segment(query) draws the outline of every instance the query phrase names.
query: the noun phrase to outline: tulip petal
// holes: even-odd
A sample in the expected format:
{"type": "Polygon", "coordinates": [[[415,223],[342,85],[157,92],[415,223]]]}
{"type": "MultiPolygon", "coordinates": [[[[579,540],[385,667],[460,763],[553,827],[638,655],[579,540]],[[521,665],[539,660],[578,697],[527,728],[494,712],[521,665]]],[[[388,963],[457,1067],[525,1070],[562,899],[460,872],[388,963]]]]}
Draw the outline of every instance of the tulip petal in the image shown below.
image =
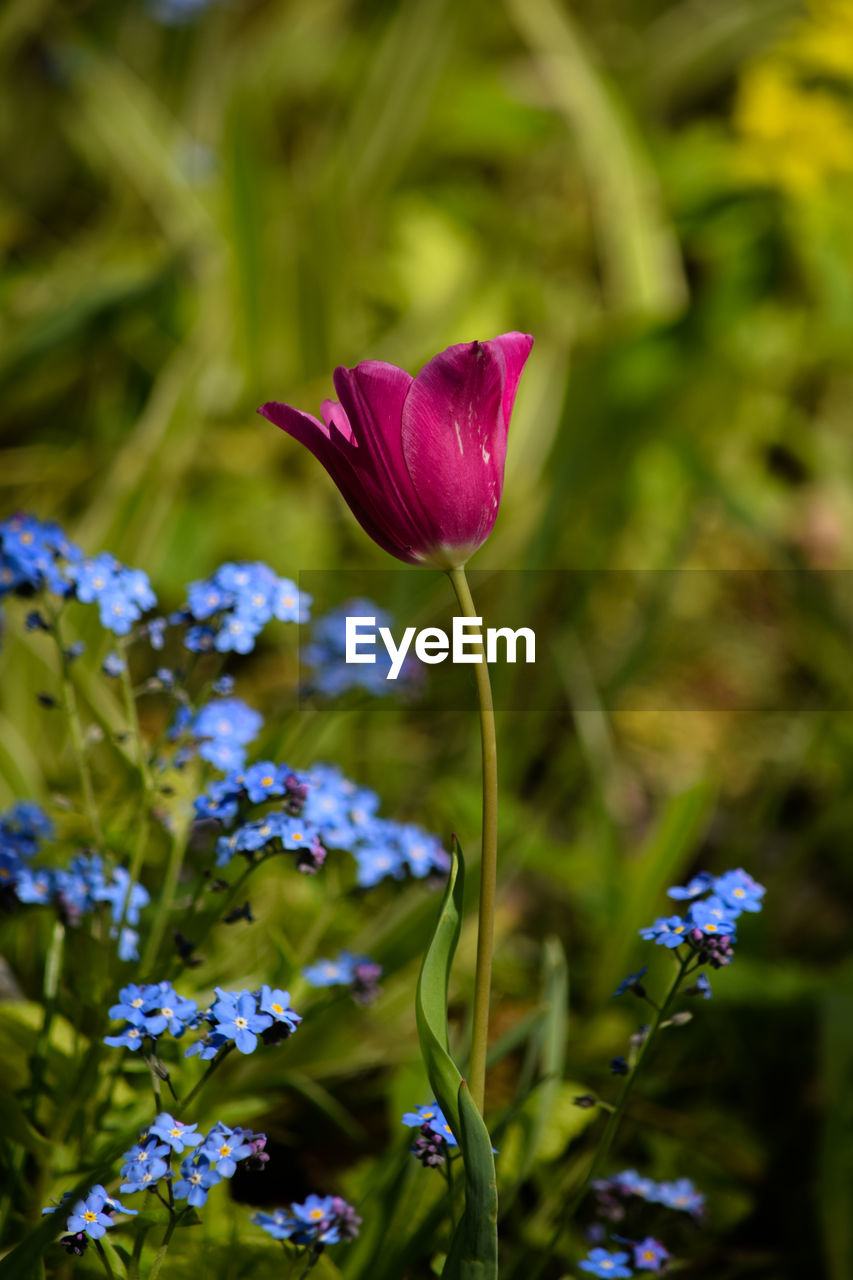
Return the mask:
{"type": "Polygon", "coordinates": [[[512,334],[487,343],[473,342],[452,347],[432,359],[415,378],[403,409],[402,445],[413,486],[428,513],[441,513],[434,532],[434,545],[455,550],[460,564],[488,537],[496,519],[502,491],[508,423],[503,404],[511,406],[525,357],[523,346],[512,334]]]}
{"type": "Polygon", "coordinates": [[[413,382],[411,375],[393,365],[375,361],[365,361],[351,369],[340,367],[334,373],[335,386],[353,429],[353,436],[360,452],[358,463],[362,478],[369,486],[371,508],[376,507],[374,515],[396,533],[398,540],[408,547],[420,547],[430,528],[423,506],[415,490],[403,453],[401,434],[403,407],[413,382]]]}
{"type": "Polygon", "coordinates": [[[381,481],[376,478],[368,451],[358,448],[354,433],[341,406],[327,400],[323,407],[328,426],[306,413],[280,402],[268,402],[259,408],[259,413],[306,447],[325,468],[365,532],[385,550],[396,557],[415,564],[418,558],[410,553],[408,543],[401,540],[394,522],[387,518],[381,481]]]}
{"type": "Polygon", "coordinates": [[[487,347],[494,346],[500,347],[506,363],[506,378],[502,400],[503,413],[505,422],[509,424],[519,381],[534,341],[531,335],[513,331],[482,344],[487,347]]]}
{"type": "Polygon", "coordinates": [[[355,443],[353,431],[345,412],[339,403],[330,399],[325,399],[321,405],[321,412],[323,420],[330,432],[338,431],[348,443],[355,443]]]}
{"type": "Polygon", "coordinates": [[[324,449],[323,439],[329,443],[329,428],[311,415],[279,402],[267,402],[259,408],[257,412],[302,443],[316,456],[320,456],[314,449],[324,449]]]}
{"type": "Polygon", "coordinates": [[[464,563],[491,533],[501,499],[508,425],[520,376],[534,340],[527,335],[513,331],[489,341],[453,346],[430,361],[415,378],[386,362],[366,361],[352,369],[338,368],[333,376],[340,403],[327,399],[322,406],[323,422],[282,403],[268,402],[258,411],[308,448],[326,469],[363,529],[390,554],[410,563],[428,562],[444,569],[464,563]]]}

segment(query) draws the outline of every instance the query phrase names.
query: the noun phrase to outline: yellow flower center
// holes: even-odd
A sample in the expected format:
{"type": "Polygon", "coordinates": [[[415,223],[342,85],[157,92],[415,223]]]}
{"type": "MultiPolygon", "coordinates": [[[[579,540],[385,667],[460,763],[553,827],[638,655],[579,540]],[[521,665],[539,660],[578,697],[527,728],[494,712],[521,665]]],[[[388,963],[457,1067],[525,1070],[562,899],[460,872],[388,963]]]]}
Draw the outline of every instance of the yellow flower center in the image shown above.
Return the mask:
{"type": "Polygon", "coordinates": [[[83,1216],[85,1221],[91,1223],[97,1221],[97,1214],[91,1211],[92,1210],[87,1210],[83,1216]]]}
{"type": "Polygon", "coordinates": [[[279,1014],[284,1012],[282,1004],[274,1003],[271,1005],[273,1013],[279,1014]]]}

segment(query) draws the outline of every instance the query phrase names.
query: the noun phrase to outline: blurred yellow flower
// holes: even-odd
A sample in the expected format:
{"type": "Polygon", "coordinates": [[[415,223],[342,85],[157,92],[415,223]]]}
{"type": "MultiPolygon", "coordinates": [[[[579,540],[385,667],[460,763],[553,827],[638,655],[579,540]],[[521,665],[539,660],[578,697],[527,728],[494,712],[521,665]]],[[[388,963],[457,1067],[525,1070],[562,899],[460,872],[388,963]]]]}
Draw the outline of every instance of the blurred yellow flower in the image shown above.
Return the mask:
{"type": "Polygon", "coordinates": [[[778,186],[794,195],[811,192],[838,177],[853,174],[853,0],[813,0],[810,16],[788,28],[785,36],[763,54],[745,66],[741,74],[733,112],[733,123],[738,136],[736,164],[741,176],[778,186]]]}

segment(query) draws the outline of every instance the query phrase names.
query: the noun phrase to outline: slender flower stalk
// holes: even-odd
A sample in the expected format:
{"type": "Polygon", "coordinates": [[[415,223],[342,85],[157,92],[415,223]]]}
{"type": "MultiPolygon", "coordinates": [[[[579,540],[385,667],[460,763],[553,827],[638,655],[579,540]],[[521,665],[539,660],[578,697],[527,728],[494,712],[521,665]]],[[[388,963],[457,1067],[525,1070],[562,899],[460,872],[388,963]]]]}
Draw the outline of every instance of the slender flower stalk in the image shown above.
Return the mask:
{"type": "MultiPolygon", "coordinates": [[[[497,869],[497,824],[498,784],[496,732],[490,679],[485,654],[481,652],[481,661],[474,666],[479,704],[482,759],[482,849],[478,923],[478,933],[469,1082],[472,1097],[481,1114],[484,1110],[486,1069],[497,869]]],[[[464,568],[460,566],[447,571],[462,613],[467,618],[478,617],[464,568]]]]}
{"type": "Polygon", "coordinates": [[[679,960],[676,975],[648,1033],[639,1048],[633,1068],[625,1078],[615,1106],[609,1116],[605,1130],[587,1174],[569,1203],[565,1216],[566,1221],[571,1219],[585,1196],[588,1187],[606,1161],[624,1113],[625,1107],[646,1057],[670,1009],[679,989],[692,956],[688,953],[679,960]]]}
{"type": "Polygon", "coordinates": [[[186,1207],[176,1214],[170,1209],[171,1217],[158,1252],[155,1258],[148,1276],[148,1280],[155,1280],[161,1269],[166,1256],[173,1233],[181,1218],[187,1211],[186,1207]]]}
{"type": "Polygon", "coordinates": [[[109,1280],[115,1280],[114,1273],[106,1253],[100,1241],[96,1239],[94,1242],[96,1250],[105,1270],[109,1280]]]}
{"type": "Polygon", "coordinates": [[[170,833],[169,853],[161,890],[144,951],[142,963],[142,972],[147,975],[151,973],[155,965],[179,882],[187,845],[188,834],[181,830],[175,830],[170,833]]]}
{"type": "Polygon", "coordinates": [[[57,1005],[57,1000],[65,937],[65,925],[58,919],[54,924],[46,960],[43,987],[43,997],[44,1011],[42,1026],[39,1032],[32,1058],[32,1091],[31,1114],[35,1116],[41,1090],[43,1086],[45,1069],[51,1029],[57,1005]]]}
{"type": "MultiPolygon", "coordinates": [[[[134,692],[127,662],[127,645],[121,644],[121,652],[124,662],[120,674],[120,678],[126,715],[133,739],[137,766],[141,784],[141,792],[135,841],[129,869],[129,885],[138,882],[144,860],[149,830],[149,812],[153,795],[153,785],[140,725],[134,692]]],[[[130,900],[129,889],[118,925],[122,925],[130,900]]]]}
{"type": "Polygon", "coordinates": [[[200,1079],[184,1099],[176,1104],[176,1114],[183,1114],[209,1079],[235,1047],[233,1042],[223,1046],[215,1057],[211,1060],[210,1064],[200,1079]]]}
{"type": "Polygon", "coordinates": [[[583,1180],[569,1201],[547,1249],[542,1255],[539,1264],[531,1274],[530,1280],[539,1280],[550,1260],[561,1236],[570,1224],[587,1193],[589,1187],[606,1161],[616,1136],[628,1101],[646,1058],[665,1020],[686,975],[692,959],[691,953],[677,959],[678,969],[666,997],[658,1009],[655,1019],[638,1052],[633,1068],[625,1078],[615,1106],[610,1111],[605,1129],[592,1161],[583,1180]]]}
{"type": "Polygon", "coordinates": [[[103,845],[103,832],[90,771],[75,692],[69,671],[70,664],[67,650],[63,643],[59,611],[47,607],[59,656],[61,700],[67,718],[74,753],[82,788],[85,806],[95,844],[100,849],[103,845]]]}
{"type": "MultiPolygon", "coordinates": [[[[334,381],[339,400],[322,402],[322,421],[287,404],[269,401],[258,412],[309,449],[326,469],[364,530],[386,551],[407,563],[429,565],[447,571],[464,616],[477,617],[464,570],[465,563],[489,536],[497,518],[503,487],[508,428],[519,381],[533,344],[532,336],[514,330],[488,341],[457,344],[434,356],[415,377],[388,363],[373,361],[335,370],[334,381]]],[[[483,831],[477,955],[469,1086],[475,1105],[483,1112],[494,923],[497,850],[497,764],[494,713],[485,653],[475,668],[480,710],[483,771],[483,831]]]]}

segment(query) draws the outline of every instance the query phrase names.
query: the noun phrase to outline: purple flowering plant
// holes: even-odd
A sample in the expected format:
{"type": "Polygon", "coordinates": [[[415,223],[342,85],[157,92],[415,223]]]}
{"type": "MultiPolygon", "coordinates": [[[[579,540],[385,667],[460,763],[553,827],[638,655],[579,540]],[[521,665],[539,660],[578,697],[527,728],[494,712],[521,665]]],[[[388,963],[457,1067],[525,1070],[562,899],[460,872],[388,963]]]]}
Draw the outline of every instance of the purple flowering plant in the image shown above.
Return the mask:
{"type": "MultiPolygon", "coordinates": [[[[0,524],[0,587],[10,628],[47,661],[54,683],[39,702],[62,741],[56,784],[0,813],[0,897],[10,925],[45,944],[42,984],[29,977],[41,1013],[17,1062],[11,1099],[20,1108],[0,1280],[35,1261],[49,1277],[85,1254],[115,1280],[179,1276],[192,1263],[192,1226],[223,1242],[226,1229],[262,1257],[260,1275],[275,1274],[280,1261],[321,1277],[406,1274],[419,1257],[448,1280],[498,1280],[501,1212],[549,1170],[559,1190],[550,1239],[535,1241],[530,1275],[550,1278],[571,1264],[581,1274],[623,1276],[664,1271],[685,1244],[671,1222],[703,1223],[705,1194],[678,1168],[668,1180],[610,1168],[635,1088],[664,1033],[687,1024],[692,996],[712,998],[710,972],[728,968],[763,903],[764,889],[744,868],[699,873],[667,892],[679,910],[639,927],[645,962],[618,982],[613,1009],[649,1007],[644,1020],[594,1061],[572,1066],[589,1081],[566,1078],[567,960],[558,939],[545,939],[542,1002],[501,1037],[489,1036],[498,816],[495,722],[485,665],[476,667],[482,742],[482,852],[473,971],[460,1001],[470,1012],[451,1027],[448,985],[466,905],[462,849],[428,830],[419,807],[397,818],[358,769],[316,759],[310,737],[238,683],[241,670],[311,623],[312,601],[291,578],[260,561],[231,559],[189,581],[179,600],[161,607],[146,574],[105,552],[84,553],[53,524],[19,513],[0,524]],[[486,1094],[486,1073],[520,1053],[518,1096],[504,1105],[486,1094]],[[350,1075],[378,1080],[376,1116],[357,1114],[342,1087],[350,1075]],[[327,1154],[330,1136],[356,1153],[337,1173],[327,1154]],[[23,1183],[29,1161],[39,1171],[32,1194],[23,1183]],[[406,1093],[389,1080],[400,1064],[406,1093]],[[661,983],[664,958],[674,977],[661,983]]],[[[489,536],[498,516],[510,413],[532,339],[509,332],[492,341],[450,347],[414,376],[378,361],[336,371],[339,402],[324,402],[322,420],[273,401],[261,411],[323,462],[364,530],[400,561],[446,570],[464,615],[475,614],[464,563],[489,536]]],[[[306,647],[315,691],[335,693],[347,687],[340,621],[357,600],[317,621],[306,647]]],[[[361,678],[362,689],[384,696],[381,681],[361,678]]]]}

